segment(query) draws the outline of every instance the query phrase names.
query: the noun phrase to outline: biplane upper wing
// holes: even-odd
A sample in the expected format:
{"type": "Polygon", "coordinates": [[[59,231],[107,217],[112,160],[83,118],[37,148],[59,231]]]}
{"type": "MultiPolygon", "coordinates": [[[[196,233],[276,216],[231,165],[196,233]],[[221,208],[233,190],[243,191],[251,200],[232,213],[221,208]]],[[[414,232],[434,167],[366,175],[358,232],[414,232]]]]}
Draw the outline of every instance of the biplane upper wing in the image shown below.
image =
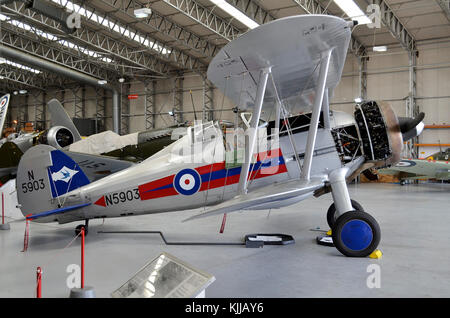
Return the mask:
{"type": "Polygon", "coordinates": [[[272,184],[249,192],[243,195],[236,195],[233,199],[225,201],[217,205],[208,208],[201,213],[183,221],[188,221],[209,216],[232,212],[241,210],[256,209],[262,209],[266,206],[272,205],[282,201],[297,198],[303,199],[313,194],[315,190],[316,190],[324,186],[324,180],[317,178],[312,178],[309,180],[292,180],[275,184],[275,185],[272,184]]]}
{"type": "Polygon", "coordinates": [[[8,108],[10,98],[10,94],[6,94],[0,98],[0,139],[3,131],[3,126],[5,122],[8,108]]]}
{"type": "MultiPolygon", "coordinates": [[[[271,66],[271,71],[280,98],[289,110],[299,112],[308,111],[312,106],[319,79],[319,65],[322,53],[332,48],[329,71],[326,82],[326,87],[331,93],[340,80],[351,36],[351,28],[354,24],[337,17],[326,15],[303,15],[279,19],[263,25],[244,34],[221,49],[209,65],[207,75],[209,80],[217,87],[241,109],[247,109],[253,107],[261,69],[271,66]]],[[[274,104],[275,92],[270,80],[265,95],[263,110],[274,104]]]]}

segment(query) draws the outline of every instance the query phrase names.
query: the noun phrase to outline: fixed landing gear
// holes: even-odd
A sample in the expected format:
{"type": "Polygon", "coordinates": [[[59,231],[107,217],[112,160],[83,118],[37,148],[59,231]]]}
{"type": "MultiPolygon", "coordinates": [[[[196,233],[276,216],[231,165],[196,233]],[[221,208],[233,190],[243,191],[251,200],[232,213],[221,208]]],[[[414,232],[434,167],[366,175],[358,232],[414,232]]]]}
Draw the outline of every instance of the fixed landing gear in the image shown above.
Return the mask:
{"type": "Polygon", "coordinates": [[[338,217],[332,229],[332,236],[334,245],[343,255],[351,257],[364,257],[368,256],[375,251],[380,241],[381,233],[379,225],[375,219],[368,213],[360,211],[349,211],[338,217]]]}
{"type": "Polygon", "coordinates": [[[85,225],[79,224],[81,225],[78,225],[75,229],[75,234],[78,236],[80,233],[82,228],[86,229],[85,230],[85,237],[88,233],[88,228],[89,220],[86,220],[85,223],[85,225]]]}
{"type": "MultiPolygon", "coordinates": [[[[337,218],[336,215],[336,208],[334,203],[332,204],[331,204],[327,212],[327,222],[330,228],[334,228],[333,227],[337,218]]],[[[353,209],[357,211],[364,211],[363,207],[356,201],[352,199],[351,202],[353,209]]]]}
{"type": "Polygon", "coordinates": [[[332,232],[332,240],[334,245],[343,255],[351,257],[365,257],[373,253],[378,246],[381,237],[381,233],[379,225],[375,219],[369,214],[363,211],[363,207],[356,201],[350,199],[346,182],[347,168],[342,168],[331,171],[329,175],[330,185],[332,189],[333,203],[328,210],[327,215],[327,221],[331,228],[332,232]]]}

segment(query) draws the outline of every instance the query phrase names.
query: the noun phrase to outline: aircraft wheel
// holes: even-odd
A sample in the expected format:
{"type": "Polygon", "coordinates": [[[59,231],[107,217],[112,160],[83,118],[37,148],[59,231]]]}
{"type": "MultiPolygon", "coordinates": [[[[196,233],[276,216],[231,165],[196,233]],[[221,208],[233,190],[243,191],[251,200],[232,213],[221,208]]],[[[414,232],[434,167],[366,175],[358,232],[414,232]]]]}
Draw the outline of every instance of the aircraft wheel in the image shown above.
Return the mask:
{"type": "Polygon", "coordinates": [[[77,226],[75,230],[75,234],[78,236],[81,232],[81,229],[84,228],[85,228],[85,236],[87,236],[88,232],[88,227],[87,227],[84,225],[81,224],[77,226]]]}
{"type": "Polygon", "coordinates": [[[375,219],[368,213],[360,211],[350,211],[343,214],[336,220],[334,228],[332,230],[332,236],[335,247],[344,255],[350,257],[365,257],[371,254],[378,246],[381,237],[381,233],[379,225],[375,219]]]}
{"type": "Polygon", "coordinates": [[[402,186],[406,184],[406,181],[405,180],[401,180],[400,183],[401,187],[402,186]]]}
{"type": "MultiPolygon", "coordinates": [[[[331,229],[332,229],[335,223],[336,219],[336,208],[334,203],[332,204],[331,204],[327,212],[327,222],[330,228],[331,229]]],[[[352,208],[353,206],[354,210],[360,211],[364,211],[363,207],[356,201],[355,200],[351,200],[352,208]]]]}

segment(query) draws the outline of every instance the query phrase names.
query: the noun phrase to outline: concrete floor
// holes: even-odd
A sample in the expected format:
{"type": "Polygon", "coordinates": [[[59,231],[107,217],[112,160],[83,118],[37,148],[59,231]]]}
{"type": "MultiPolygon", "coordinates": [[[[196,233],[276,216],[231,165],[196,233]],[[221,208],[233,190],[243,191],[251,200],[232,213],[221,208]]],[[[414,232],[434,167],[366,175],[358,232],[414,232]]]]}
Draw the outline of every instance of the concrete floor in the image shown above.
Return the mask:
{"type": "MultiPolygon", "coordinates": [[[[228,214],[225,234],[219,234],[221,216],[181,224],[181,220],[199,211],[181,212],[106,220],[103,226],[101,220],[91,221],[86,243],[86,284],[94,287],[98,297],[110,297],[110,293],[123,284],[147,262],[165,251],[202,270],[216,276],[216,281],[205,291],[208,297],[450,297],[450,230],[449,185],[425,184],[401,186],[394,184],[364,184],[350,187],[351,196],[362,204],[379,222],[382,230],[382,239],[379,247],[384,254],[381,260],[366,258],[345,258],[333,247],[318,246],[314,239],[320,233],[309,230],[317,228],[327,229],[325,215],[332,198],[329,194],[317,199],[309,199],[298,204],[278,210],[228,214]],[[293,235],[297,243],[286,246],[266,246],[260,249],[251,249],[239,246],[166,246],[157,235],[97,234],[101,230],[162,230],[169,241],[202,241],[239,242],[246,233],[283,233],[293,235]],[[369,275],[366,268],[371,264],[380,264],[381,288],[368,288],[366,282],[369,275]]],[[[65,282],[69,275],[66,271],[68,264],[79,264],[80,246],[79,239],[66,248],[73,238],[75,224],[58,225],[54,224],[41,225],[32,223],[29,250],[22,254],[24,227],[22,223],[11,223],[11,231],[0,231],[0,297],[35,297],[36,266],[41,266],[43,270],[43,297],[66,297],[70,294],[65,282]]]]}

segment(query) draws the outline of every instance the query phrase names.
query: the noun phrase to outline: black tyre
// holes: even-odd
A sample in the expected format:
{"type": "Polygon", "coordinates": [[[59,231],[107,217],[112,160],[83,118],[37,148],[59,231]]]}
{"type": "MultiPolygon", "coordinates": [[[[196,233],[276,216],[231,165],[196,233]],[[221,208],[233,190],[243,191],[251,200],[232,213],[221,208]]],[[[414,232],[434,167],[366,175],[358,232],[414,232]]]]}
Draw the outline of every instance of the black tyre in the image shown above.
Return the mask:
{"type": "MultiPolygon", "coordinates": [[[[335,214],[336,212],[336,208],[334,203],[332,204],[331,204],[327,212],[327,222],[331,230],[333,228],[336,218],[335,214]]],[[[363,211],[364,211],[363,207],[356,201],[355,200],[351,200],[351,203],[354,210],[363,211]]]]}
{"type": "Polygon", "coordinates": [[[360,211],[350,211],[343,214],[336,220],[334,228],[332,230],[332,236],[335,247],[344,255],[350,257],[366,257],[376,250],[380,241],[381,235],[381,231],[378,223],[370,214],[360,211]]]}
{"type": "Polygon", "coordinates": [[[78,225],[75,230],[75,234],[78,236],[81,233],[81,229],[84,228],[85,230],[85,236],[87,236],[88,232],[88,227],[87,227],[84,225],[78,225]]]}

